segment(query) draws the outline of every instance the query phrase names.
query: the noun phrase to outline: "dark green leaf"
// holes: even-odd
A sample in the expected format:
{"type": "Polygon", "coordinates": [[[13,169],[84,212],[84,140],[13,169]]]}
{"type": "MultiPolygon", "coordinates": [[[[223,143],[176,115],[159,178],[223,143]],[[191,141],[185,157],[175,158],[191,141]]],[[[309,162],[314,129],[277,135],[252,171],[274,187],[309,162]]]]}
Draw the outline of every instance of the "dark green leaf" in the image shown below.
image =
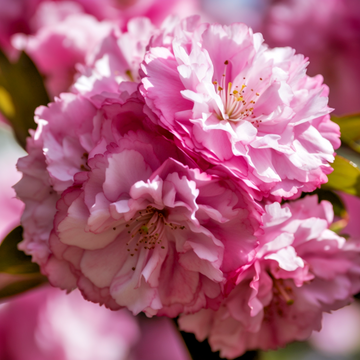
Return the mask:
{"type": "Polygon", "coordinates": [[[20,241],[22,241],[22,234],[23,230],[21,226],[19,226],[9,233],[3,241],[0,246],[0,272],[12,274],[21,274],[40,273],[39,266],[31,261],[31,256],[26,255],[26,254],[18,249],[17,246],[20,241]]]}
{"type": "Polygon", "coordinates": [[[47,104],[49,100],[42,78],[31,59],[23,52],[16,63],[10,62],[4,54],[0,50],[0,111],[9,121],[12,125],[17,139],[21,145],[25,148],[26,141],[25,140],[28,135],[28,130],[37,128],[34,119],[34,111],[38,106],[47,104]]]}
{"type": "MultiPolygon", "coordinates": [[[[332,203],[334,211],[335,216],[342,217],[346,216],[347,211],[345,205],[340,197],[340,196],[332,191],[321,188],[322,189],[317,189],[311,194],[317,194],[320,203],[322,200],[326,200],[332,203]]],[[[309,193],[305,193],[306,196],[309,193]]]]}
{"type": "Polygon", "coordinates": [[[358,167],[352,162],[340,156],[336,156],[333,165],[334,171],[328,175],[328,182],[322,186],[322,189],[343,191],[343,192],[360,197],[360,171],[358,167]]]}
{"type": "MultiPolygon", "coordinates": [[[[189,333],[184,331],[179,331],[182,338],[193,360],[204,360],[202,359],[211,360],[219,360],[224,359],[220,357],[219,351],[213,352],[206,338],[202,343],[198,341],[193,333],[189,333]]],[[[260,360],[260,353],[257,351],[249,351],[240,356],[233,360],[260,360]]],[[[176,320],[174,318],[175,325],[179,330],[179,327],[176,320]]],[[[148,321],[148,319],[144,321],[148,321]]]]}
{"type": "Polygon", "coordinates": [[[355,141],[360,140],[360,114],[351,115],[342,117],[337,117],[333,116],[332,119],[335,122],[340,126],[341,136],[341,140],[355,151],[360,153],[360,145],[355,141]]]}
{"type": "Polygon", "coordinates": [[[46,282],[47,278],[44,276],[40,274],[31,274],[26,276],[26,278],[19,281],[15,281],[12,283],[0,289],[0,299],[6,298],[11,296],[16,295],[31,289],[40,285],[46,282]]]}

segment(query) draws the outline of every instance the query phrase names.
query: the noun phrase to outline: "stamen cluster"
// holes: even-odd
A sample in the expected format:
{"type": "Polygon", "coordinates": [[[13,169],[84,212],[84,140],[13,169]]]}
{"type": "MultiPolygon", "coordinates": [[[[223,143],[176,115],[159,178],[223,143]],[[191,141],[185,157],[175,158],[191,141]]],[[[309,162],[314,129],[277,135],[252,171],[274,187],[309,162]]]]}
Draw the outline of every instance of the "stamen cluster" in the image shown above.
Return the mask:
{"type": "MultiPolygon", "coordinates": [[[[254,89],[248,89],[246,82],[246,77],[243,77],[244,82],[237,85],[233,84],[231,81],[227,82],[227,67],[229,64],[229,60],[224,61],[225,69],[220,81],[214,80],[213,83],[217,94],[221,99],[224,106],[224,111],[219,108],[215,108],[215,112],[220,120],[225,120],[237,122],[237,121],[246,120],[250,121],[254,126],[258,127],[262,120],[256,120],[256,116],[253,114],[256,97],[260,97],[260,93],[254,91],[254,89]]],[[[261,82],[262,78],[260,78],[261,82]]]]}
{"type": "Polygon", "coordinates": [[[126,223],[126,228],[131,228],[128,232],[130,239],[126,244],[127,245],[136,244],[132,249],[128,248],[127,251],[130,252],[130,256],[134,256],[134,251],[139,251],[139,246],[143,246],[144,250],[154,250],[156,245],[159,245],[161,249],[166,249],[162,244],[163,240],[166,235],[165,233],[166,229],[175,230],[179,229],[183,230],[186,226],[179,226],[172,223],[168,223],[161,210],[155,208],[150,205],[148,205],[146,209],[138,212],[135,217],[130,219],[130,221],[126,223]]]}

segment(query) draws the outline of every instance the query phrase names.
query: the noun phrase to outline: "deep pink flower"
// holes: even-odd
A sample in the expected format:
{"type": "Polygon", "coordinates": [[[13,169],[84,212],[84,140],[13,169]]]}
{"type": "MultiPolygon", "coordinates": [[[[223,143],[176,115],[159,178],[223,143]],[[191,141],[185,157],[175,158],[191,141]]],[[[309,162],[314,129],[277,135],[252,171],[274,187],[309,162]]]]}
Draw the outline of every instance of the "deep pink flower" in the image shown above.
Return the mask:
{"type": "Polygon", "coordinates": [[[0,358],[10,360],[102,360],[153,360],[155,355],[157,360],[166,360],[170,359],[183,360],[189,359],[185,349],[174,327],[168,319],[137,319],[126,311],[111,312],[94,304],[85,302],[77,290],[67,295],[57,289],[47,286],[14,298],[10,301],[0,305],[0,358]],[[153,349],[154,344],[159,345],[161,340],[161,349],[153,349]]]}
{"type": "Polygon", "coordinates": [[[39,127],[28,141],[28,156],[19,160],[18,167],[25,176],[15,187],[18,197],[27,204],[22,220],[24,228],[24,240],[19,247],[33,256],[53,285],[69,290],[78,286],[86,298],[114,309],[126,306],[135,314],[144,311],[149,315],[160,314],[175,316],[182,312],[196,311],[204,307],[216,308],[221,297],[225,274],[252,260],[262,210],[244,189],[233,183],[221,169],[212,169],[205,173],[197,169],[197,165],[179,149],[161,128],[158,133],[144,111],[144,103],[137,92],[124,100],[122,92],[116,101],[113,96],[98,109],[88,100],[80,95],[64,94],[48,107],[39,107],[36,118],[39,127]]]}
{"type": "Polygon", "coordinates": [[[328,88],[322,84],[322,76],[311,78],[305,74],[307,63],[302,55],[296,55],[291,48],[268,49],[259,33],[255,34],[244,24],[234,24],[230,26],[196,24],[194,17],[185,20],[170,33],[154,38],[142,64],[143,78],[142,92],[148,105],[159,117],[159,124],[169,130],[187,152],[199,154],[212,164],[221,164],[249,185],[260,190],[260,195],[290,197],[301,191],[311,191],[326,181],[331,169],[329,162],[333,161],[334,148],[339,146],[339,128],[329,120],[327,101],[328,88]]]}
{"type": "Polygon", "coordinates": [[[335,107],[335,114],[346,114],[360,111],[357,93],[359,92],[360,72],[358,64],[360,53],[360,3],[356,0],[282,0],[277,2],[272,6],[264,23],[263,30],[268,42],[272,46],[292,46],[298,51],[308,56],[310,61],[309,74],[314,75],[320,73],[324,76],[326,82],[330,88],[329,105],[335,107]]]}
{"type": "Polygon", "coordinates": [[[337,309],[351,302],[351,297],[360,290],[359,273],[360,269],[359,254],[359,242],[348,242],[328,229],[333,219],[332,205],[325,201],[317,204],[317,196],[312,196],[281,206],[278,202],[266,206],[266,213],[263,218],[264,222],[264,235],[259,237],[260,244],[253,264],[239,269],[234,278],[236,285],[218,311],[202,310],[196,314],[183,317],[180,321],[181,328],[195,333],[200,341],[208,336],[213,350],[220,350],[222,356],[232,358],[237,356],[249,349],[274,349],[295,340],[303,340],[309,336],[313,330],[320,330],[322,313],[337,309]]]}

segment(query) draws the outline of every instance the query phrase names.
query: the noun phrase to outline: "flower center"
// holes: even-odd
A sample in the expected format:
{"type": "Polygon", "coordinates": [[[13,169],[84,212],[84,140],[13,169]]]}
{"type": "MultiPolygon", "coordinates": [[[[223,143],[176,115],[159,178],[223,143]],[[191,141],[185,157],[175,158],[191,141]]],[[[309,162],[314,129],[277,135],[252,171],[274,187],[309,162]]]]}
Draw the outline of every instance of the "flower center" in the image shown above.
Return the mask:
{"type": "Polygon", "coordinates": [[[294,299],[292,297],[292,288],[289,286],[285,286],[284,281],[281,279],[275,279],[272,275],[271,277],[273,281],[274,289],[274,293],[284,299],[287,305],[291,305],[294,303],[294,299]]]}
{"type": "MultiPolygon", "coordinates": [[[[253,115],[254,107],[257,99],[261,94],[253,89],[248,87],[245,76],[240,84],[238,80],[234,83],[227,81],[227,69],[229,62],[227,59],[224,63],[225,69],[220,81],[217,80],[213,81],[216,93],[219,95],[224,105],[224,110],[215,107],[215,112],[219,120],[226,120],[236,122],[243,120],[249,120],[254,126],[259,127],[260,120],[255,120],[255,116],[253,115]]],[[[258,79],[262,81],[262,77],[258,79]]]]}
{"type": "Polygon", "coordinates": [[[82,171],[90,171],[90,168],[88,164],[88,154],[86,151],[81,157],[82,162],[84,163],[80,165],[81,172],[82,171]]]}
{"type": "Polygon", "coordinates": [[[130,235],[130,239],[127,243],[128,248],[127,251],[130,252],[130,256],[134,256],[137,251],[139,251],[140,247],[148,251],[154,250],[156,246],[160,246],[161,249],[165,249],[163,242],[166,229],[175,230],[180,229],[182,230],[186,227],[167,222],[164,214],[164,210],[159,210],[149,205],[145,210],[138,211],[135,217],[131,218],[129,222],[126,223],[126,227],[129,228],[128,233],[130,235]]]}

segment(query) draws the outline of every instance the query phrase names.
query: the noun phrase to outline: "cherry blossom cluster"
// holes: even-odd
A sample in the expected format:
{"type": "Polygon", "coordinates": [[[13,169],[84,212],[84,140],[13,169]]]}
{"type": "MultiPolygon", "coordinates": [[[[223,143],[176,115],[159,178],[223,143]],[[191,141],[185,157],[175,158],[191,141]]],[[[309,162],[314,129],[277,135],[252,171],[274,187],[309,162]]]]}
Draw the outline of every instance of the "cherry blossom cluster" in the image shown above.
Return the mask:
{"type": "MultiPolygon", "coordinates": [[[[340,145],[338,126],[329,120],[328,89],[320,75],[313,78],[306,75],[307,59],[290,48],[269,48],[263,41],[262,36],[241,23],[225,26],[201,23],[197,16],[178,20],[170,17],[159,28],[143,17],[130,20],[125,32],[112,23],[98,22],[105,33],[95,31],[76,67],[76,80],[68,92],[63,93],[47,106],[38,107],[35,117],[38,126],[27,142],[28,155],[18,161],[18,168],[24,175],[15,188],[17,195],[26,205],[22,218],[24,239],[19,248],[32,256],[53,285],[69,292],[77,287],[85,298],[114,310],[127,308],[135,315],[143,311],[147,316],[179,317],[180,328],[195,333],[199,341],[208,338],[213,350],[220,350],[222,356],[233,358],[250,349],[269,349],[307,338],[313,330],[320,330],[322,313],[337,309],[351,302],[352,296],[360,290],[360,269],[359,246],[355,239],[346,240],[329,229],[334,216],[331,204],[325,201],[319,202],[315,195],[298,200],[303,192],[311,192],[327,181],[336,148],[340,145]]],[[[39,38],[25,39],[29,48],[37,46],[39,38]]],[[[52,63],[42,59],[50,70],[52,63]]]]}

